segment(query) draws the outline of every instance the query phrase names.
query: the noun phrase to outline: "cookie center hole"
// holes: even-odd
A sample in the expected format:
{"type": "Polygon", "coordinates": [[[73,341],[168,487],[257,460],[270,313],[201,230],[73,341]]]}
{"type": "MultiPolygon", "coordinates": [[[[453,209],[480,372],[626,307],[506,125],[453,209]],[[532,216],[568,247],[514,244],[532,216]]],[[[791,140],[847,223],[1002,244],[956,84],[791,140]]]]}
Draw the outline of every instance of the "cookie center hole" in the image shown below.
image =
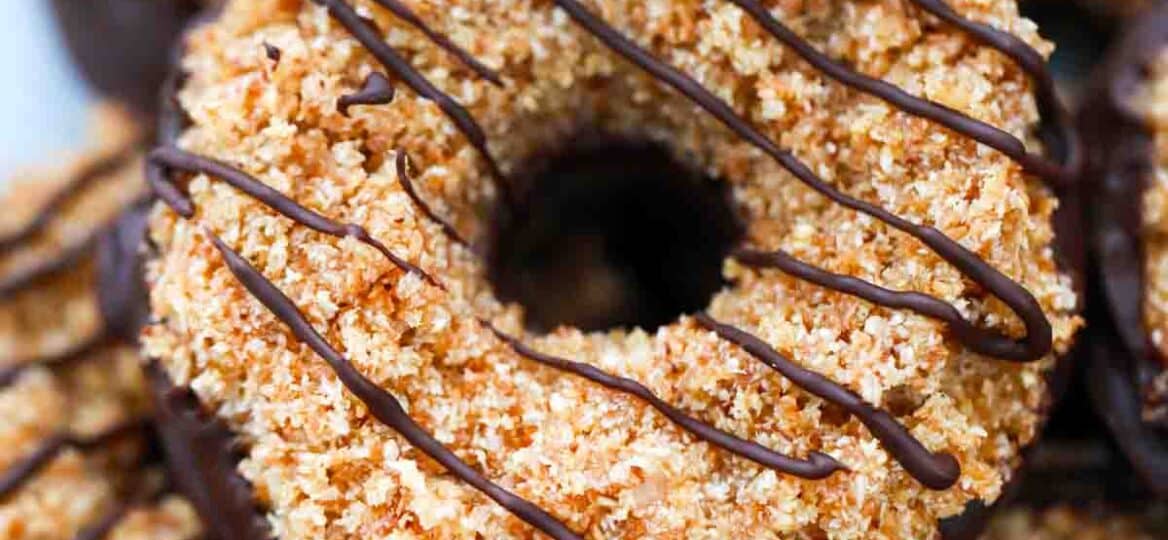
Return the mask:
{"type": "Polygon", "coordinates": [[[677,160],[667,149],[653,142],[606,137],[584,140],[574,140],[555,153],[531,158],[515,177],[519,202],[509,218],[501,210],[493,223],[489,264],[490,279],[500,300],[524,305],[528,329],[542,333],[566,324],[588,331],[635,327],[652,330],[705,307],[723,285],[722,261],[744,232],[732,206],[727,183],[710,178],[677,160]]]}

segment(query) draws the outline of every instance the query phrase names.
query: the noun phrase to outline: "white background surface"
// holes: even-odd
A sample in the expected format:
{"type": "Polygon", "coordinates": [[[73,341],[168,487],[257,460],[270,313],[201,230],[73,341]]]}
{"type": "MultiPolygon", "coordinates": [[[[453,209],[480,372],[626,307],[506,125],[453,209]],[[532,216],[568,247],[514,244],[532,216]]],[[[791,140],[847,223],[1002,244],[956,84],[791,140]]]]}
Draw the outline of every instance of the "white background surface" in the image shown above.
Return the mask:
{"type": "Polygon", "coordinates": [[[15,168],[44,162],[65,151],[79,146],[84,142],[89,94],[80,78],[72,69],[51,17],[49,2],[42,0],[0,0],[0,19],[6,22],[0,34],[0,186],[4,185],[15,168]]]}

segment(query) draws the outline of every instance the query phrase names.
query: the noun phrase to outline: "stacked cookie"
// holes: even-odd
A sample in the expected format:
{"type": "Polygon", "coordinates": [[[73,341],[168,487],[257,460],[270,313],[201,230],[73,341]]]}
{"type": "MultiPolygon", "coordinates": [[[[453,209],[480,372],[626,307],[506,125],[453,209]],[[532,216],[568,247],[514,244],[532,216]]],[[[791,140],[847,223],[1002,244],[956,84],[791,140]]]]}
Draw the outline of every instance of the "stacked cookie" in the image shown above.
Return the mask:
{"type": "Polygon", "coordinates": [[[0,470],[0,536],[13,539],[68,538],[192,538],[201,528],[191,508],[175,494],[152,444],[154,417],[136,348],[136,314],[113,296],[123,285],[111,281],[126,261],[116,259],[118,238],[132,223],[144,223],[126,211],[147,196],[142,174],[141,133],[125,111],[109,105],[97,111],[91,146],[55,167],[31,171],[14,181],[3,201],[6,211],[0,241],[0,386],[0,470]]]}

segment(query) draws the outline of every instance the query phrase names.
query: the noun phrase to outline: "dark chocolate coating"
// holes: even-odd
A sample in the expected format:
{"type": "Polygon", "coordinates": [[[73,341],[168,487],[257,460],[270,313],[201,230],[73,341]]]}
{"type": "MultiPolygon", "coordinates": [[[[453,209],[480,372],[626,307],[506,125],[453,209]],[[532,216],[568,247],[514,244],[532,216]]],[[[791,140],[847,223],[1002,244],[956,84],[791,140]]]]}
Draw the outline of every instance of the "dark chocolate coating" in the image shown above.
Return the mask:
{"type": "Polygon", "coordinates": [[[143,265],[148,213],[151,201],[144,200],[124,211],[117,221],[99,237],[97,247],[97,291],[99,308],[103,321],[106,336],[124,343],[135,344],[150,315],[143,265]]]}
{"type": "Polygon", "coordinates": [[[1088,212],[1093,231],[1091,280],[1097,287],[1092,297],[1095,318],[1091,339],[1089,389],[1097,409],[1131,463],[1155,492],[1168,497],[1168,425],[1143,420],[1144,402],[1164,398],[1144,391],[1150,381],[1168,365],[1151,341],[1144,316],[1146,283],[1142,214],[1144,193],[1154,172],[1156,158],[1152,131],[1134,102],[1137,92],[1146,81],[1152,64],[1168,47],[1168,3],[1163,3],[1134,20],[1108,54],[1104,64],[1096,74],[1078,122],[1087,150],[1085,180],[1095,203],[1088,212]]]}
{"type": "Polygon", "coordinates": [[[234,436],[223,422],[202,407],[197,398],[189,389],[176,387],[156,361],[144,367],[155,410],[155,425],[163,447],[171,480],[179,491],[192,503],[204,526],[207,537],[216,540],[264,540],[272,537],[268,525],[254,504],[250,484],[235,470],[239,459],[234,436]]]}
{"type": "Polygon", "coordinates": [[[61,33],[72,57],[87,81],[101,94],[127,104],[146,117],[152,116],[156,109],[159,88],[169,70],[168,53],[184,28],[187,20],[198,11],[198,0],[53,0],[52,4],[61,33]]]}

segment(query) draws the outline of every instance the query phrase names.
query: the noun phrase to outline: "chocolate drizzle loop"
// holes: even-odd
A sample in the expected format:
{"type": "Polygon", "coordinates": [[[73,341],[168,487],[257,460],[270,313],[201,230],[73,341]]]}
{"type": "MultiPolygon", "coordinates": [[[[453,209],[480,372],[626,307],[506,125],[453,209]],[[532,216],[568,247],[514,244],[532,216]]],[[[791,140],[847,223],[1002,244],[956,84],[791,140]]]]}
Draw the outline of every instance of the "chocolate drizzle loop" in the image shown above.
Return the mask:
{"type": "Polygon", "coordinates": [[[1027,336],[1021,340],[997,340],[980,345],[984,350],[998,358],[1020,361],[1037,360],[1049,354],[1052,348],[1052,333],[1050,325],[1037,301],[1024,287],[999,272],[974,253],[932,227],[917,225],[880,207],[845,194],[820,178],[805,164],[767,138],[740,116],[725,102],[692,78],[658,59],[592,13],[576,0],[555,0],[556,4],[578,23],[615,52],[681,93],[713,116],[728,128],[765,153],[807,186],[840,205],[875,218],[898,230],[918,239],[967,276],[999,298],[1017,314],[1027,328],[1027,336]]]}
{"type": "Polygon", "coordinates": [[[793,363],[760,339],[733,326],[718,322],[705,313],[698,313],[694,319],[703,327],[714,332],[722,338],[741,347],[757,359],[781,374],[808,392],[840,406],[858,418],[906,470],[928,488],[936,490],[949,489],[960,477],[960,466],[951,454],[931,452],[891,415],[871,405],[853,392],[817,373],[805,369],[793,363]]]}
{"type": "Polygon", "coordinates": [[[350,107],[354,105],[380,105],[387,104],[393,101],[396,91],[391,81],[384,75],[378,72],[371,72],[366,78],[360,90],[356,92],[342,96],[337,101],[337,111],[348,118],[350,107]]]}
{"type": "MultiPolygon", "coordinates": [[[[422,269],[396,256],[382,243],[374,238],[362,226],[334,221],[301,205],[274,189],[238,169],[214,160],[186,152],[171,146],[163,146],[151,151],[148,160],[155,164],[192,173],[205,174],[219,179],[261,202],[273,210],[315,231],[340,238],[352,238],[375,249],[396,266],[408,272],[416,274],[432,284],[439,285],[437,281],[422,269]]],[[[194,216],[193,203],[166,176],[162,176],[162,185],[154,185],[156,194],[174,210],[185,218],[194,216]]]]}
{"type": "Polygon", "coordinates": [[[557,540],[583,540],[565,525],[537,506],[492,482],[431,436],[407,414],[397,399],[364,376],[314,329],[293,302],[245,260],[215,236],[209,237],[222,255],[229,269],[248,291],[279,319],[300,340],[326,361],[347,389],[365,403],[370,413],[381,422],[400,434],[412,445],[442,465],[453,474],[480,491],[517,516],[557,540]]]}
{"type": "Polygon", "coordinates": [[[104,431],[91,436],[80,436],[69,434],[58,434],[48,438],[31,454],[15,465],[6,470],[0,478],[0,503],[7,501],[10,496],[56,458],[60,453],[69,448],[85,451],[93,450],[137,432],[145,427],[146,419],[135,419],[114,426],[104,431]]]}
{"type": "Polygon", "coordinates": [[[488,322],[481,322],[520,356],[555,369],[576,375],[615,391],[639,398],[660,412],[680,427],[702,440],[774,470],[807,479],[821,479],[846,468],[829,455],[819,452],[810,452],[807,459],[798,459],[777,453],[757,443],[745,440],[716,428],[709,424],[695,419],[663,401],[644,385],[634,380],[609,374],[591,365],[561,358],[539,352],[525,345],[517,338],[499,330],[488,322]]]}
{"type": "Polygon", "coordinates": [[[1061,165],[1048,161],[1045,157],[1028,152],[1023,142],[1007,132],[944,105],[914,96],[894,85],[866,75],[842,65],[814,49],[812,45],[798,36],[777,19],[758,0],[730,0],[748,14],[764,29],[810,64],[841,84],[876,97],[909,114],[930,120],[1003,153],[1021,165],[1027,171],[1040,176],[1061,181],[1067,180],[1072,173],[1061,165]]]}
{"type": "Polygon", "coordinates": [[[59,353],[49,355],[5,367],[0,372],[0,391],[14,384],[24,372],[35,367],[41,367],[53,369],[70,365],[86,358],[109,343],[109,336],[104,332],[100,332],[95,335],[59,353]]]}

